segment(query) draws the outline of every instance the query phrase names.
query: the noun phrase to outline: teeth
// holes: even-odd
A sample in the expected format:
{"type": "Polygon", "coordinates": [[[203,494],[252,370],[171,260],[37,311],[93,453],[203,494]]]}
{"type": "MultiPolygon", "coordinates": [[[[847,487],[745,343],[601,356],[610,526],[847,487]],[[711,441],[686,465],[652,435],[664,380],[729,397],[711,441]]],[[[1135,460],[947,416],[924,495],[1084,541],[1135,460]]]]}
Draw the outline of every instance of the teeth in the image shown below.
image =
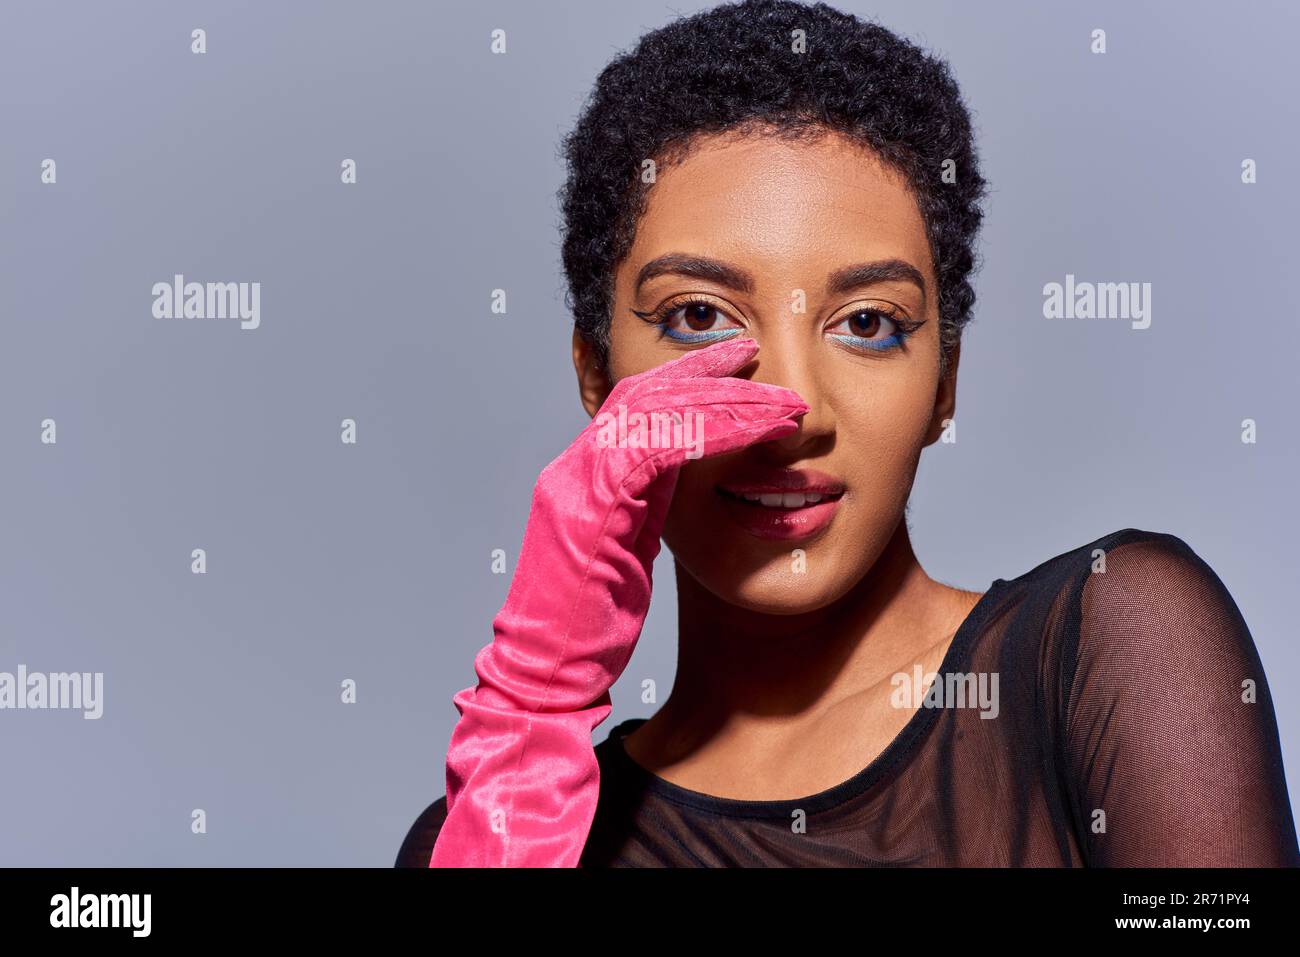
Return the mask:
{"type": "Polygon", "coordinates": [[[826,497],[823,493],[777,492],[775,493],[751,494],[745,493],[740,496],[746,501],[770,507],[801,508],[808,504],[818,503],[826,497]]]}

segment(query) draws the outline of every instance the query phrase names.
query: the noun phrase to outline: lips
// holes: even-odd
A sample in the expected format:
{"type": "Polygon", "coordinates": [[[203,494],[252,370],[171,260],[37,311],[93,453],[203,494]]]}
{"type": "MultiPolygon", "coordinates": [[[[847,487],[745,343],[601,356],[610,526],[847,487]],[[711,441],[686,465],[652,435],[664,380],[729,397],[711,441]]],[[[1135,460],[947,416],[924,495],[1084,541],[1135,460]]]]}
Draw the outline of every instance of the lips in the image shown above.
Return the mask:
{"type": "Polygon", "coordinates": [[[833,519],[845,490],[845,485],[831,476],[811,470],[777,469],[762,468],[749,470],[718,484],[715,489],[727,514],[747,533],[763,539],[792,541],[810,538],[824,530],[833,519]]]}

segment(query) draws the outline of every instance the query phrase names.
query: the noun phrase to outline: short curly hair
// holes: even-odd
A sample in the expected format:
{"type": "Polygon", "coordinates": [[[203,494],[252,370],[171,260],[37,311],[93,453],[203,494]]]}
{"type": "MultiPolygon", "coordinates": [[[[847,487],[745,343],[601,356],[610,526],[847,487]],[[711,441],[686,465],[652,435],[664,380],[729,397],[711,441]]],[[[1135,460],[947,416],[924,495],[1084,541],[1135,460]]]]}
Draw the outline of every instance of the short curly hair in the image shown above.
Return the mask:
{"type": "Polygon", "coordinates": [[[697,137],[726,132],[761,131],[788,138],[838,132],[865,144],[908,180],[925,223],[939,287],[940,369],[945,373],[976,298],[968,278],[976,263],[975,244],[987,182],[980,175],[970,116],[946,64],[876,23],[864,21],[819,2],[810,5],[788,0],[746,0],[726,4],[673,22],[642,37],[630,53],[621,54],[602,70],[575,126],[561,144],[569,175],[558,193],[564,220],[562,259],[569,287],[565,299],[579,333],[592,344],[599,366],[607,368],[615,270],[631,248],[652,185],[641,182],[643,161],[654,158],[657,168],[684,158],[697,137]],[[804,49],[796,53],[796,38],[804,37],[804,49]]]}

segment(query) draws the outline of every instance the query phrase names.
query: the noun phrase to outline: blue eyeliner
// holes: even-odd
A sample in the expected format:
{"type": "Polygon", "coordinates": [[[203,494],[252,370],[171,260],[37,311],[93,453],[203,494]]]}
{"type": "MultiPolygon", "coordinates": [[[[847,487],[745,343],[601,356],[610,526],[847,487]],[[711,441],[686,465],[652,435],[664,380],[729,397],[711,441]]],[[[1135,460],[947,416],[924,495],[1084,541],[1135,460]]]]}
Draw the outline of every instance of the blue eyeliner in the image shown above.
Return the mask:
{"type": "Polygon", "coordinates": [[[834,339],[853,349],[884,352],[901,346],[908,333],[897,332],[884,339],[873,340],[851,335],[839,334],[831,334],[830,338],[834,339]]]}
{"type": "Polygon", "coordinates": [[[661,325],[661,336],[666,337],[678,342],[693,343],[712,342],[731,337],[745,330],[735,328],[709,331],[691,332],[681,332],[671,329],[666,325],[661,325]]]}

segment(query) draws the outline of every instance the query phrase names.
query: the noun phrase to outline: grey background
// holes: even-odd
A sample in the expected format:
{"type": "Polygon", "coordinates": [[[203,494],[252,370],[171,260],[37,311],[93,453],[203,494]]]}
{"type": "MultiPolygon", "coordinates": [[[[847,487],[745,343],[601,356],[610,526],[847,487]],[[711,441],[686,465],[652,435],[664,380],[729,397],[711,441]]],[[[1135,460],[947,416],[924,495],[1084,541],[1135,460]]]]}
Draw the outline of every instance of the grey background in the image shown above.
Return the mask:
{"type": "MultiPolygon", "coordinates": [[[[603,64],[645,31],[711,3],[5,3],[0,9],[0,671],[104,671],[104,717],[89,722],[73,711],[0,711],[0,863],[11,865],[389,865],[414,815],[441,793],[455,691],[474,682],[472,663],[509,584],[489,571],[491,549],[518,550],[535,475],[581,428],[558,254],[558,145],[603,64]],[[153,320],[151,286],[179,272],[196,281],[261,281],[262,326],[153,320]],[[358,445],[339,443],[342,418],[359,421],[358,445]],[[490,314],[490,291],[507,289],[509,315],[490,314]],[[208,574],[189,573],[192,548],[208,549],[208,574]],[[339,184],[343,158],[358,160],[358,185],[339,184]],[[38,442],[43,418],[58,420],[58,445],[38,442]],[[490,55],[489,32],[505,28],[509,53],[490,55]],[[40,184],[43,158],[57,159],[58,185],[40,184]],[[358,681],[358,704],[339,703],[342,679],[358,681]],[[190,53],[192,28],[208,30],[208,53],[190,53]],[[208,834],[190,833],[191,809],[207,810],[208,834]]],[[[1294,646],[1297,292],[1294,280],[1297,12],[1293,4],[1091,3],[854,2],[837,6],[878,20],[948,58],[974,112],[990,195],[977,313],[963,346],[957,444],[926,450],[911,503],[916,549],[932,576],[975,590],[1129,524],[1182,536],[1222,577],[1250,624],[1275,694],[1293,795],[1300,775],[1300,659],[1294,646]],[[1044,320],[1041,286],[1070,272],[1081,280],[1152,282],[1153,326],[1044,320]],[[1107,29],[1109,53],[1088,52],[1091,28],[1107,29]],[[1242,158],[1258,160],[1259,183],[1239,183],[1242,158]],[[1240,444],[1239,423],[1258,420],[1259,444],[1240,444]]],[[[621,719],[652,714],[637,689],[650,676],[667,696],[675,659],[673,584],[665,550],[647,628],[596,740],[621,719]]]]}

